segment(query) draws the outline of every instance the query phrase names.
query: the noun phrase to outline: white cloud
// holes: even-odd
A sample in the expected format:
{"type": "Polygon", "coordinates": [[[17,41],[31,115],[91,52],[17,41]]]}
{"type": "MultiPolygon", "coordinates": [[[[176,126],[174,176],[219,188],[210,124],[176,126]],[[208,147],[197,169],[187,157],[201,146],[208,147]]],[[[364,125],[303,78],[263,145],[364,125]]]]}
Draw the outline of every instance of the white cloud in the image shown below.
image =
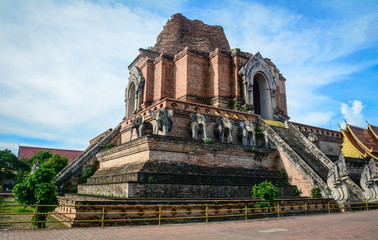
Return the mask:
{"type": "Polygon", "coordinates": [[[18,134],[24,136],[54,140],[62,140],[73,145],[81,142],[80,146],[85,147],[90,139],[111,127],[115,127],[122,119],[124,111],[123,98],[128,79],[127,65],[137,56],[139,47],[152,46],[166,19],[139,8],[131,9],[119,4],[113,6],[105,3],[100,4],[81,1],[60,2],[44,1],[28,1],[12,2],[0,2],[0,95],[0,119],[4,124],[0,124],[0,134],[18,134]]]}
{"type": "MultiPolygon", "coordinates": [[[[363,70],[378,64],[378,57],[372,59],[341,61],[345,58],[359,51],[370,47],[371,43],[376,43],[378,38],[377,29],[376,24],[378,20],[376,13],[372,8],[357,14],[353,9],[349,9],[354,15],[341,15],[331,18],[310,18],[294,11],[284,6],[264,5],[240,1],[234,1],[228,8],[211,11],[203,10],[202,16],[210,15],[211,22],[223,26],[232,48],[239,47],[243,50],[254,53],[258,51],[265,57],[271,58],[287,80],[287,98],[289,115],[293,121],[329,127],[329,123],[338,111],[338,101],[331,96],[326,96],[317,90],[323,86],[343,80],[346,76],[363,70]],[[232,17],[237,11],[238,18],[232,17]]],[[[339,3],[337,7],[338,11],[346,7],[339,3]]],[[[324,5],[329,4],[324,1],[324,5]]],[[[332,127],[336,127],[335,123],[332,127]]]]}
{"type": "MultiPolygon", "coordinates": [[[[127,67],[138,54],[137,50],[141,47],[153,46],[157,36],[170,15],[158,16],[157,12],[172,11],[185,5],[190,1],[164,1],[144,2],[135,1],[128,7],[115,1],[111,3],[104,1],[44,1],[0,1],[0,134],[16,135],[61,142],[58,148],[85,147],[89,140],[110,127],[114,127],[121,121],[124,111],[124,89],[127,85],[128,72],[127,67]],[[148,9],[139,7],[147,4],[148,9]]],[[[354,12],[334,21],[322,18],[309,22],[305,15],[299,14],[286,7],[238,1],[217,2],[218,9],[206,7],[184,12],[185,16],[198,18],[208,24],[214,24],[223,26],[231,46],[253,53],[260,51],[264,57],[271,58],[287,79],[287,95],[289,116],[295,121],[309,124],[326,126],[339,110],[339,101],[318,92],[319,87],[341,80],[343,76],[360,71],[377,63],[377,58],[356,62],[340,63],[338,60],[367,47],[378,38],[377,17],[375,11],[354,12]]]]}
{"type": "MultiPolygon", "coordinates": [[[[348,124],[362,127],[364,124],[364,117],[362,113],[362,111],[366,106],[363,105],[361,101],[355,100],[351,101],[348,102],[352,105],[350,106],[345,103],[340,103],[341,107],[340,109],[343,116],[346,120],[348,123],[348,124]]],[[[344,123],[342,127],[346,127],[344,123]]]]}

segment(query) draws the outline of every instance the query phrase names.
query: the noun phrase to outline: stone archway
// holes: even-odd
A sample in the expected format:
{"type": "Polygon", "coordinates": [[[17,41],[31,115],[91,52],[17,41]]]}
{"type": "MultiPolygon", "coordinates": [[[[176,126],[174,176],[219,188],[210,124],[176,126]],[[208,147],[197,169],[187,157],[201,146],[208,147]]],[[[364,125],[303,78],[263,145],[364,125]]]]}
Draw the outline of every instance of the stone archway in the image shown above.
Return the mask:
{"type": "Polygon", "coordinates": [[[263,73],[259,72],[254,75],[253,80],[253,104],[255,113],[260,115],[264,119],[272,119],[272,113],[271,98],[269,86],[266,78],[263,73]]]}
{"type": "Polygon", "coordinates": [[[137,112],[140,111],[143,100],[144,85],[145,81],[141,71],[138,67],[134,66],[131,70],[130,73],[129,82],[128,86],[125,91],[125,116],[126,120],[128,118],[137,112]]]}
{"type": "Polygon", "coordinates": [[[135,85],[136,84],[132,83],[129,88],[128,90],[127,103],[127,117],[129,117],[134,114],[135,110],[136,97],[135,90],[135,85]]]}
{"type": "Polygon", "coordinates": [[[251,57],[248,61],[239,71],[239,73],[242,79],[243,95],[242,93],[245,103],[252,106],[253,112],[260,115],[264,119],[273,120],[273,113],[276,105],[275,100],[276,82],[267,64],[259,53],[258,53],[251,57]]]}

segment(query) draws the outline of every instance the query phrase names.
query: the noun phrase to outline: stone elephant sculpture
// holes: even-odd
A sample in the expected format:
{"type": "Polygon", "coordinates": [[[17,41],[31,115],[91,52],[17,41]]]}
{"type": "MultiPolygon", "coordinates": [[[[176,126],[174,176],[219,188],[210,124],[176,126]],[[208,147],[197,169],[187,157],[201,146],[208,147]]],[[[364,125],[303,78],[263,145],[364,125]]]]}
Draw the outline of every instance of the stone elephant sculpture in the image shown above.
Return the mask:
{"type": "Polygon", "coordinates": [[[134,129],[136,130],[137,138],[141,137],[144,127],[144,116],[138,116],[138,117],[134,119],[135,120],[131,123],[130,134],[130,142],[132,139],[134,129]]]}
{"type": "Polygon", "coordinates": [[[168,110],[164,108],[161,108],[157,110],[153,110],[149,113],[152,118],[154,119],[153,128],[153,134],[158,135],[159,135],[159,130],[162,130],[164,136],[168,136],[168,131],[171,131],[173,126],[172,120],[170,119],[173,115],[173,110],[168,110]]]}
{"type": "Polygon", "coordinates": [[[251,146],[256,145],[256,127],[254,123],[250,121],[241,121],[240,123],[240,127],[238,131],[238,136],[241,140],[242,138],[242,144],[245,146],[251,146]],[[248,145],[248,141],[249,139],[249,143],[248,145]]]}
{"type": "Polygon", "coordinates": [[[192,138],[197,140],[198,138],[198,134],[202,134],[202,140],[205,140],[207,137],[207,125],[208,125],[210,120],[208,116],[200,113],[192,113],[190,114],[191,122],[189,125],[190,130],[192,135],[192,138]]]}
{"type": "Polygon", "coordinates": [[[232,134],[234,126],[234,122],[233,120],[226,117],[218,117],[216,121],[217,122],[214,126],[214,135],[219,138],[219,140],[222,144],[224,141],[225,136],[226,138],[226,142],[228,143],[232,143],[232,134]]]}

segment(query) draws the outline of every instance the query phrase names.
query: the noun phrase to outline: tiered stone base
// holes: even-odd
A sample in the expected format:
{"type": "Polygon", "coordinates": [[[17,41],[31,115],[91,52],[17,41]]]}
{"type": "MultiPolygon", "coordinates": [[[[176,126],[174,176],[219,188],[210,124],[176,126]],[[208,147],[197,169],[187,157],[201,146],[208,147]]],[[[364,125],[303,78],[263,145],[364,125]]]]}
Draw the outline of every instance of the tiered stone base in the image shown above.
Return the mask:
{"type": "MultiPolygon", "coordinates": [[[[252,152],[252,148],[239,145],[218,143],[206,144],[202,141],[172,137],[148,135],[98,154],[97,157],[100,162],[100,169],[89,179],[87,184],[78,186],[78,193],[85,194],[131,198],[229,198],[250,197],[252,186],[266,180],[278,184],[288,181],[280,176],[278,169],[281,169],[281,163],[277,149],[258,149],[252,152]]],[[[293,187],[282,188],[283,196],[291,195],[293,187]]]]}
{"type": "MultiPolygon", "coordinates": [[[[114,197],[133,198],[163,198],[161,197],[168,198],[236,198],[251,197],[252,185],[246,185],[242,186],[232,185],[227,186],[223,185],[209,185],[199,184],[195,185],[191,184],[160,184],[148,183],[128,182],[126,183],[102,184],[83,185],[79,186],[79,191],[81,194],[98,195],[114,197]]],[[[280,187],[280,196],[290,196],[295,188],[294,186],[284,186],[280,187]]]]}

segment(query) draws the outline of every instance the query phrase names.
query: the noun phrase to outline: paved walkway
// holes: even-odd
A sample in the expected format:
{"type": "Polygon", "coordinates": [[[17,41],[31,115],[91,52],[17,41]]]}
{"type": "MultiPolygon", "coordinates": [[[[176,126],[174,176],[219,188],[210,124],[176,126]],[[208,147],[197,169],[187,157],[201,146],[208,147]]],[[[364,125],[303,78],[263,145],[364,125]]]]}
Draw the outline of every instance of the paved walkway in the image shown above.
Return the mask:
{"type": "Polygon", "coordinates": [[[158,226],[154,225],[148,226],[134,226],[95,228],[50,229],[31,231],[33,230],[26,230],[0,231],[0,240],[31,239],[50,239],[57,240],[61,239],[74,240],[110,239],[151,240],[149,239],[168,240],[178,239],[187,240],[202,240],[206,239],[229,240],[260,239],[378,239],[378,210],[372,211],[368,211],[340,214],[303,216],[289,217],[280,219],[262,220],[234,221],[211,223],[174,224],[158,226]]]}

